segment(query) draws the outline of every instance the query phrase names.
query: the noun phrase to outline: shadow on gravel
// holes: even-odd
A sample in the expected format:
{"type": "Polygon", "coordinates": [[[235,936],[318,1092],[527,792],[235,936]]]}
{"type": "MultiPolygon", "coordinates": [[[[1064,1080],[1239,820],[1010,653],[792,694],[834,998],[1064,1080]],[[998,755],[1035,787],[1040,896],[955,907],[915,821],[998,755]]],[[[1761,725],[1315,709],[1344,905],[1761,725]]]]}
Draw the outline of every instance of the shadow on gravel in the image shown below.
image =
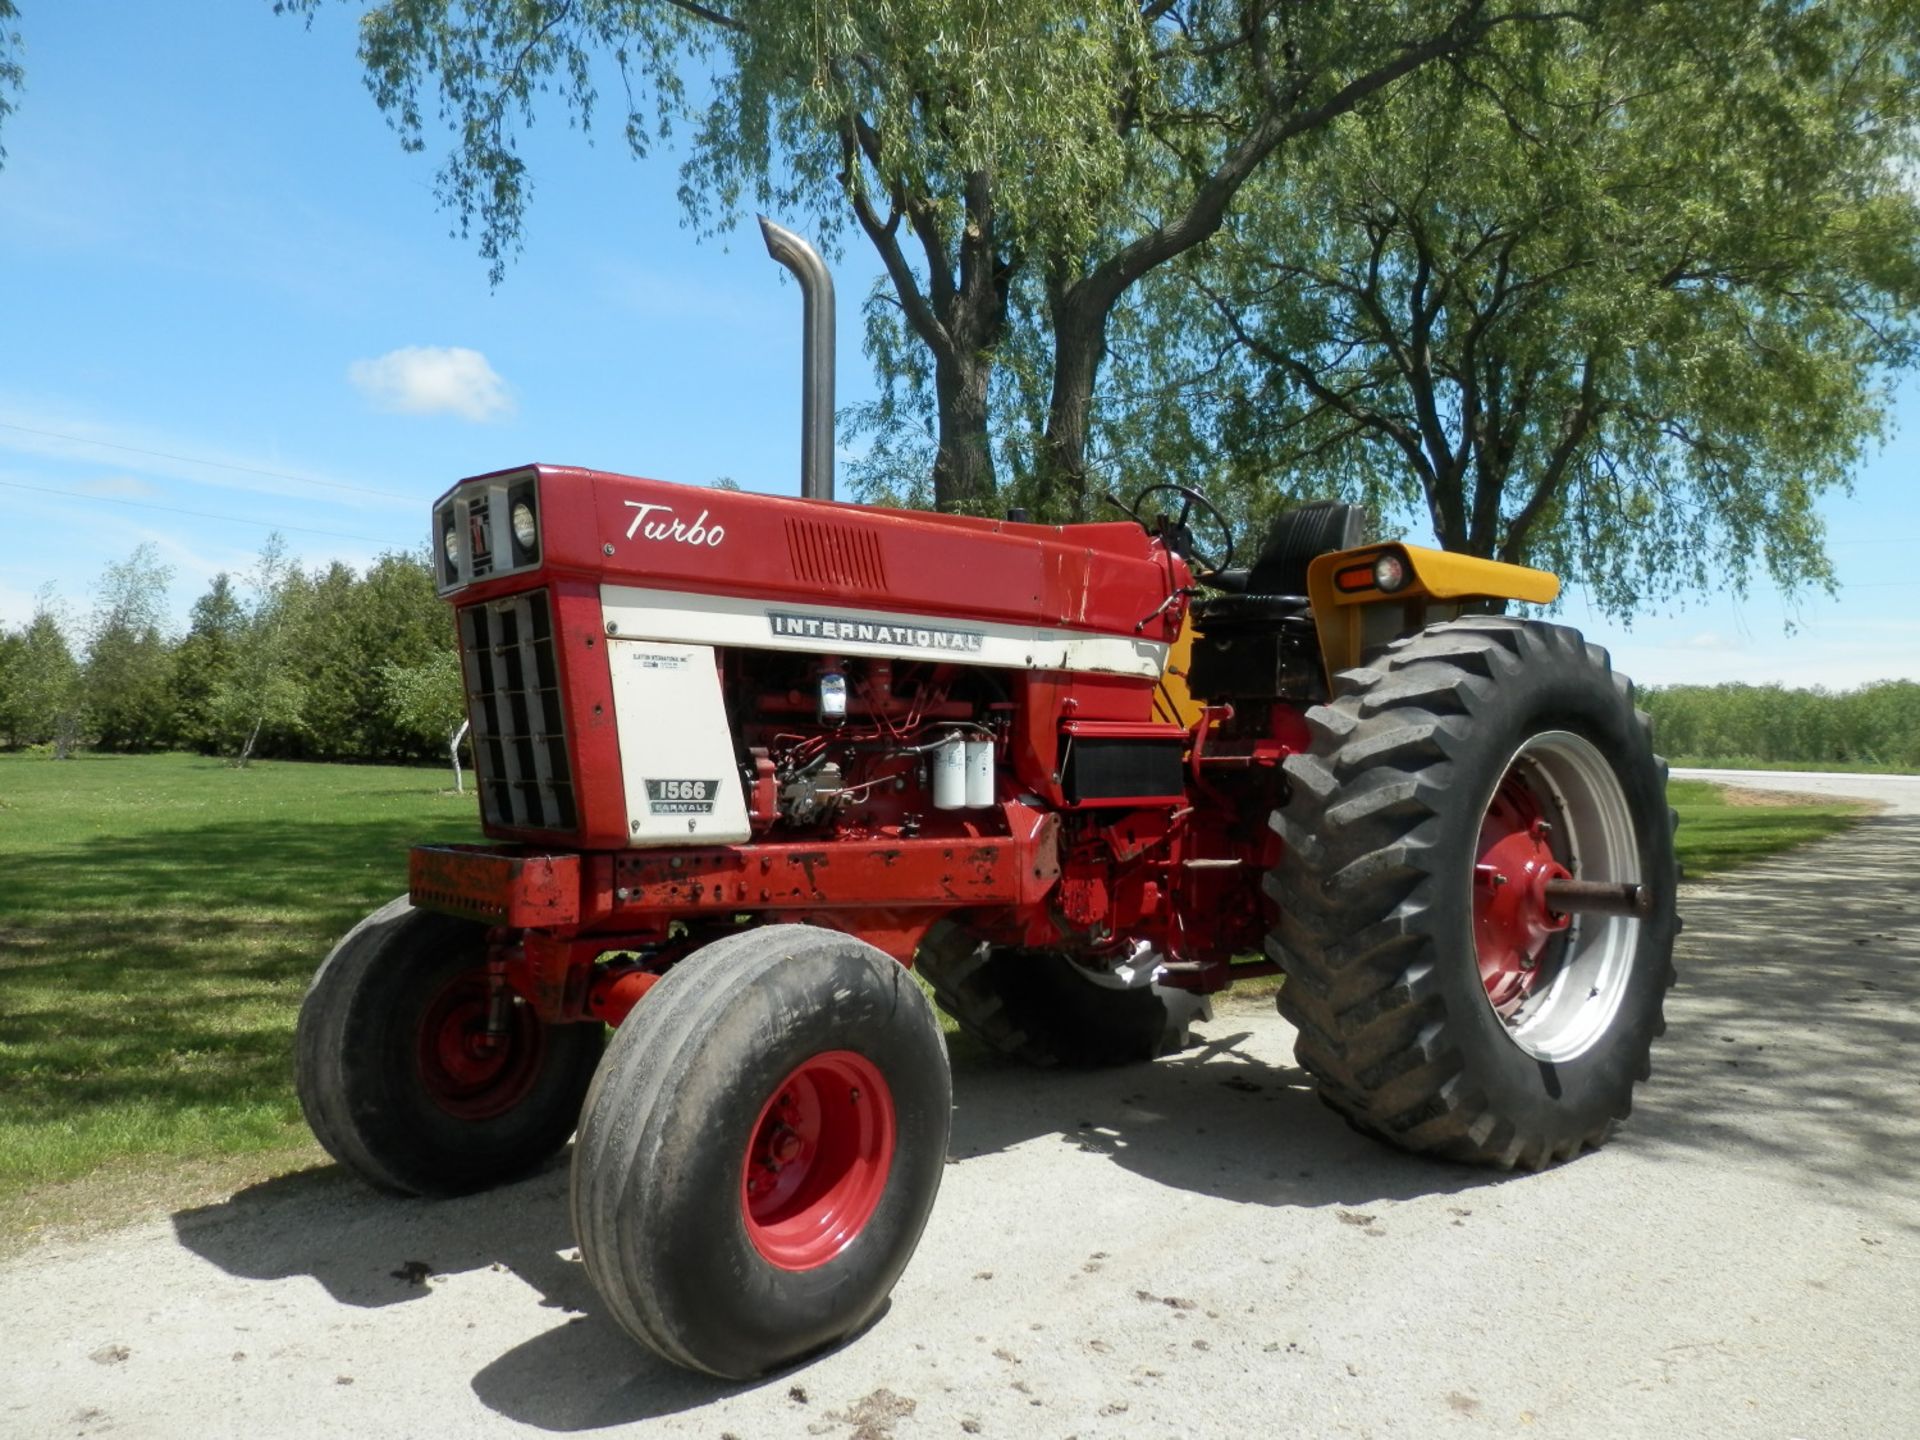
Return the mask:
{"type": "Polygon", "coordinates": [[[1693,889],[1682,904],[1687,927],[1675,960],[1681,979],[1668,1004],[1670,1034],[1654,1048],[1654,1077],[1624,1135],[1648,1152],[1689,1151],[1798,1179],[1895,1224],[1908,1225],[1881,1197],[1911,1196],[1920,1186],[1920,856],[1920,816],[1877,816],[1837,837],[1693,889]]]}
{"type": "MultiPolygon", "coordinates": [[[[478,1399],[505,1417],[553,1432],[593,1430],[675,1413],[749,1389],[685,1373],[651,1357],[606,1318],[573,1249],[566,1202],[565,1158],[532,1177],[481,1195],[438,1202],[381,1196],[331,1166],[259,1184],[220,1204],[177,1213],[173,1221],[180,1243],[230,1274],[264,1281],[311,1275],[340,1304],[370,1308],[425,1302],[443,1278],[504,1268],[539,1293],[557,1323],[482,1367],[470,1382],[478,1399]]],[[[1108,1071],[1046,1074],[977,1055],[957,1054],[951,1165],[1029,1142],[1054,1140],[1100,1156],[1172,1189],[1265,1206],[1326,1207],[1458,1192],[1515,1178],[1402,1156],[1354,1133],[1313,1098],[1300,1071],[1255,1057],[1229,1011],[1210,1026],[1207,1041],[1178,1057],[1108,1071]]]]}
{"type": "Polygon", "coordinates": [[[333,1165],[253,1185],[220,1204],[179,1212],[172,1218],[180,1244],[235,1276],[268,1281],[309,1275],[339,1304],[369,1308],[421,1303],[420,1326],[439,1324],[429,1303],[439,1285],[476,1272],[507,1270],[541,1295],[540,1305],[556,1312],[554,1326],[485,1366],[471,1382],[478,1399],[505,1416],[557,1432],[591,1429],[677,1413],[749,1388],[693,1375],[653,1358],[604,1317],[575,1251],[566,1209],[567,1165],[564,1157],[538,1174],[483,1194],[449,1200],[408,1199],[376,1193],[333,1165]]]}
{"type": "Polygon", "coordinates": [[[1305,1074],[1291,1064],[1276,1064],[1252,1052],[1246,1021],[1269,1013],[1270,999],[1257,1009],[1222,1010],[1195,1048],[1151,1064],[1088,1072],[1036,1072],[980,1055],[956,1055],[954,1124],[950,1163],[1052,1137],[1170,1188],[1248,1204],[1310,1208],[1451,1194],[1518,1177],[1401,1154],[1357,1133],[1318,1101],[1305,1074]]]}

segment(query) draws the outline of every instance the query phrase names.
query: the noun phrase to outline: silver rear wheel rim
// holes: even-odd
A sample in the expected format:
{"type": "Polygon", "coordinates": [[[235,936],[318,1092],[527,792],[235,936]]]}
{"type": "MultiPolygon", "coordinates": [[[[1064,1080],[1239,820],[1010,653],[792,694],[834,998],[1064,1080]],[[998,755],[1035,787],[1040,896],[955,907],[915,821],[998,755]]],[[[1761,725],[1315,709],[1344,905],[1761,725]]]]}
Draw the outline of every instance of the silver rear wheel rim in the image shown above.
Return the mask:
{"type": "MultiPolygon", "coordinates": [[[[1551,730],[1532,735],[1516,749],[1496,786],[1517,769],[1554,828],[1556,854],[1577,879],[1609,883],[1639,883],[1639,847],[1630,808],[1614,768],[1591,742],[1569,730],[1551,730]]],[[[1501,1021],[1510,1040],[1530,1057],[1549,1063],[1567,1063],[1589,1052],[1610,1032],[1626,996],[1638,946],[1640,919],[1577,913],[1555,943],[1559,951],[1550,980],[1501,1021]]]]}

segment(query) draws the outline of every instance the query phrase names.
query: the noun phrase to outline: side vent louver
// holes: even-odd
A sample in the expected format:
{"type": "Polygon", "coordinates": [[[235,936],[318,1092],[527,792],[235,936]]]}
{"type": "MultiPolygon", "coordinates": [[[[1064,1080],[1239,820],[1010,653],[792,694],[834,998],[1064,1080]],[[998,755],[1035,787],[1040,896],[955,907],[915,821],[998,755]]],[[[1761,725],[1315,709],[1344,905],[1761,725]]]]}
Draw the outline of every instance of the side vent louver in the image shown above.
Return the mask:
{"type": "Polygon", "coordinates": [[[789,518],[785,523],[792,567],[796,579],[825,587],[886,590],[886,581],[881,551],[877,538],[870,532],[805,518],[789,518]]]}
{"type": "Polygon", "coordinates": [[[577,829],[576,799],[570,772],[548,594],[542,589],[502,601],[466,607],[459,612],[459,627],[483,817],[490,825],[545,830],[577,829]]]}

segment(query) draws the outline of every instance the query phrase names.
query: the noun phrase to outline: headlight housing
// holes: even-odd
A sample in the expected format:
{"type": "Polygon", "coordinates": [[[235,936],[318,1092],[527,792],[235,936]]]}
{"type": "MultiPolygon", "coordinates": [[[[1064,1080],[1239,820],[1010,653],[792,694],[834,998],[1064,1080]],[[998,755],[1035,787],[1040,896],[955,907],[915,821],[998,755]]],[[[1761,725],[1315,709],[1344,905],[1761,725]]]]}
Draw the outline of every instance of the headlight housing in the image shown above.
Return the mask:
{"type": "Polygon", "coordinates": [[[475,582],[535,567],[542,562],[538,475],[524,472],[516,476],[488,477],[462,482],[439,502],[434,512],[434,533],[438,538],[436,569],[439,589],[444,592],[475,582]]]}

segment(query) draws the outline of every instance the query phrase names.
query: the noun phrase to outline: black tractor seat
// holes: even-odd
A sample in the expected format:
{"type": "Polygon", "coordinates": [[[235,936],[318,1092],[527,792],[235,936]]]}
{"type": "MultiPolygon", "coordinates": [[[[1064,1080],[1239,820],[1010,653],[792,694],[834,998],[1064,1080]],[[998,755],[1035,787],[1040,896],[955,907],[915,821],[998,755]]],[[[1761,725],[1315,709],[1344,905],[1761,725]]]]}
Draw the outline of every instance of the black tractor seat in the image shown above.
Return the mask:
{"type": "Polygon", "coordinates": [[[1307,611],[1306,579],[1309,563],[1320,554],[1352,548],[1361,543],[1367,519],[1363,507],[1336,501],[1316,501],[1284,511],[1272,523],[1254,565],[1215,573],[1202,582],[1222,594],[1206,596],[1193,606],[1193,616],[1203,631],[1242,626],[1270,625],[1307,611]]]}

